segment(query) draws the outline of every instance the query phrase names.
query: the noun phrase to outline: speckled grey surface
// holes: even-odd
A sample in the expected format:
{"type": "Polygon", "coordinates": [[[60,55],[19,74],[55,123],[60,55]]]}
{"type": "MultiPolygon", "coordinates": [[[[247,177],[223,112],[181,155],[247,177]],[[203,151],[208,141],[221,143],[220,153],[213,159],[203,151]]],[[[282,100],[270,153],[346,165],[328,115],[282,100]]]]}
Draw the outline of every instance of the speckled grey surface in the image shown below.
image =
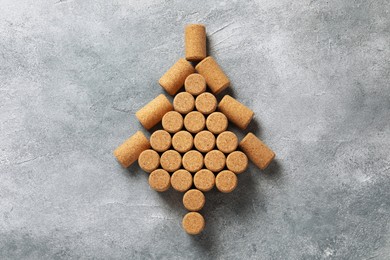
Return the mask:
{"type": "Polygon", "coordinates": [[[390,64],[390,2],[385,0],[373,1],[318,0],[290,1],[100,1],[62,0],[58,1],[2,0],[0,4],[0,259],[334,259],[390,259],[390,64]],[[192,21],[207,24],[210,54],[214,56],[232,81],[231,94],[256,112],[255,122],[249,127],[277,153],[277,160],[263,173],[251,165],[247,172],[239,176],[239,186],[233,193],[226,195],[212,191],[207,194],[207,205],[203,211],[208,227],[200,237],[187,236],[181,229],[181,220],[185,212],[181,203],[181,195],[172,190],[160,195],[149,188],[146,174],[135,165],[126,170],[121,168],[112,155],[113,149],[141,127],[134,115],[145,103],[164,91],[156,84],[159,78],[183,53],[183,27],[192,21]]]}

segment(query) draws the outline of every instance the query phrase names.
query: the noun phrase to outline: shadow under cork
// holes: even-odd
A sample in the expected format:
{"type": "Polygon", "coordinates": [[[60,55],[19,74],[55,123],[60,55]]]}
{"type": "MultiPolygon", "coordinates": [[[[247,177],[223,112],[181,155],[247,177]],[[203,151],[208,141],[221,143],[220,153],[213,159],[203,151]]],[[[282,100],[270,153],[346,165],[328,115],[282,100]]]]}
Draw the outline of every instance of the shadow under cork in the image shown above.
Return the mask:
{"type": "Polygon", "coordinates": [[[280,180],[282,177],[282,167],[278,159],[274,159],[265,170],[262,171],[264,180],[265,179],[267,179],[275,181],[280,180]]]}

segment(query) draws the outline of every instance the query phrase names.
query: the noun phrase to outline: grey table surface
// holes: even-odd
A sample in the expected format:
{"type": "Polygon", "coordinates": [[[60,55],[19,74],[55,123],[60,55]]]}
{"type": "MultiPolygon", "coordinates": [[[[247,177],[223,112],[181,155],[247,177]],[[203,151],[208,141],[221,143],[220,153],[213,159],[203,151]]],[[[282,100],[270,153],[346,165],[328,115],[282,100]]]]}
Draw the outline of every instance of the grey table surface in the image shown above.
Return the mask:
{"type": "Polygon", "coordinates": [[[390,258],[390,48],[390,2],[385,0],[372,1],[318,0],[286,1],[146,1],[122,0],[106,1],[56,0],[50,1],[0,0],[0,259],[385,259],[390,258]],[[112,155],[112,150],[142,127],[135,118],[135,112],[163,91],[156,81],[183,53],[183,30],[186,23],[203,23],[207,26],[209,54],[214,56],[231,80],[232,86],[228,92],[255,111],[255,120],[245,132],[236,131],[240,137],[251,130],[276,152],[278,158],[266,171],[260,171],[251,164],[247,171],[239,176],[239,185],[232,194],[223,194],[213,191],[206,194],[207,201],[202,213],[208,223],[201,236],[191,237],[181,229],[181,219],[186,212],[181,203],[182,194],[172,191],[157,193],[150,189],[147,182],[148,174],[140,170],[136,164],[124,170],[112,155]]]}

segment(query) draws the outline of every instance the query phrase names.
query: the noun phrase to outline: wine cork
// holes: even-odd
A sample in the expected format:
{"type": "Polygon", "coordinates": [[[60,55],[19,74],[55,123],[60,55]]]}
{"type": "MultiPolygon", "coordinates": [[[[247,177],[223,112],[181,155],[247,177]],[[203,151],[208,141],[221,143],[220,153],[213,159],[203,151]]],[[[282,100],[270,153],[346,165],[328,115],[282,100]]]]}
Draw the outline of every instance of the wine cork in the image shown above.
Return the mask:
{"type": "Polygon", "coordinates": [[[193,183],[194,182],[195,187],[201,191],[206,192],[210,190],[214,187],[215,183],[215,177],[214,173],[209,170],[205,169],[203,169],[199,171],[194,175],[193,183]]]}
{"type": "Polygon", "coordinates": [[[195,66],[197,72],[202,75],[205,79],[207,84],[214,94],[218,94],[219,93],[225,89],[230,85],[230,81],[228,78],[214,59],[210,56],[208,56],[199,63],[198,63],[196,67],[195,66]]]}
{"type": "Polygon", "coordinates": [[[170,133],[175,133],[181,130],[183,126],[183,122],[184,120],[181,114],[175,111],[169,111],[163,116],[162,121],[162,126],[164,129],[165,130],[170,133]]]}
{"type": "Polygon", "coordinates": [[[239,145],[242,150],[254,164],[262,170],[263,170],[268,167],[268,166],[274,158],[275,157],[275,153],[259,139],[253,134],[252,133],[248,133],[241,141],[239,145]]]}
{"type": "Polygon", "coordinates": [[[217,148],[221,151],[225,153],[230,153],[236,150],[238,145],[238,138],[233,132],[229,131],[225,131],[225,132],[220,133],[217,138],[216,141],[217,148]]]}
{"type": "Polygon", "coordinates": [[[187,77],[184,84],[185,88],[185,91],[195,96],[196,96],[206,91],[206,82],[203,76],[197,73],[193,73],[187,77]]]}
{"type": "Polygon", "coordinates": [[[169,133],[167,131],[163,130],[157,130],[151,135],[150,140],[150,144],[153,149],[158,152],[163,152],[169,149],[171,145],[171,137],[169,133]]]}
{"type": "Polygon", "coordinates": [[[208,131],[204,130],[195,135],[194,142],[194,144],[195,148],[201,152],[208,152],[212,150],[215,146],[215,138],[214,134],[208,131]]]}
{"type": "Polygon", "coordinates": [[[247,169],[248,165],[248,159],[246,155],[243,152],[239,151],[234,151],[228,155],[226,161],[226,165],[228,169],[236,174],[239,174],[243,172],[247,169]]]}
{"type": "Polygon", "coordinates": [[[206,53],[206,29],[204,25],[200,24],[190,24],[186,26],[185,31],[185,55],[187,60],[192,61],[199,61],[205,58],[207,54],[206,53]]]}
{"type": "Polygon", "coordinates": [[[193,137],[189,132],[182,130],[184,131],[180,131],[175,134],[174,135],[172,139],[172,145],[175,150],[181,153],[184,153],[190,150],[193,146],[193,137]]]}
{"type": "Polygon", "coordinates": [[[186,78],[191,74],[195,72],[194,68],[193,67],[189,62],[182,58],[180,58],[159,80],[159,84],[171,95],[175,95],[183,85],[185,81],[186,78]]]}
{"type": "Polygon", "coordinates": [[[161,94],[147,104],[137,112],[136,111],[136,116],[142,125],[148,130],[150,129],[162,120],[163,116],[169,111],[173,110],[173,106],[172,105],[165,95],[161,94]]]}
{"type": "Polygon", "coordinates": [[[168,190],[170,186],[170,176],[168,172],[162,169],[156,169],[158,170],[154,170],[149,176],[149,184],[151,188],[159,192],[162,192],[168,190]]]}
{"type": "Polygon", "coordinates": [[[139,155],[145,150],[151,147],[149,141],[141,131],[137,131],[134,135],[129,138],[122,144],[117,148],[115,149],[113,153],[114,155],[123,167],[127,168],[128,167],[134,162],[138,159],[139,155]]]}
{"type": "Polygon", "coordinates": [[[225,171],[221,171],[216,177],[216,186],[219,191],[224,193],[228,193],[233,191],[236,187],[238,182],[237,177],[233,172],[228,170],[223,170],[225,171]]]}
{"type": "Polygon", "coordinates": [[[183,197],[183,203],[185,208],[190,211],[198,211],[202,209],[205,203],[205,198],[204,194],[200,191],[196,189],[191,189],[186,192],[183,197]]]}
{"type": "Polygon", "coordinates": [[[160,161],[161,167],[165,170],[169,172],[174,172],[180,168],[181,166],[181,160],[182,160],[181,156],[177,151],[173,150],[167,150],[169,151],[165,151],[161,156],[160,161]]]}
{"type": "Polygon", "coordinates": [[[214,95],[210,93],[206,92],[201,94],[196,98],[195,103],[196,109],[200,112],[204,114],[209,114],[215,111],[217,107],[217,101],[214,95]]]}
{"type": "Polygon", "coordinates": [[[203,217],[200,213],[196,212],[190,212],[186,214],[183,219],[182,224],[183,229],[189,234],[192,235],[197,235],[203,231],[205,227],[205,221],[203,217]]]}
{"type": "Polygon", "coordinates": [[[181,169],[174,172],[171,177],[171,186],[176,190],[180,192],[184,192],[191,188],[193,182],[192,180],[192,176],[187,170],[181,169]]]}
{"type": "Polygon", "coordinates": [[[216,150],[212,150],[205,155],[204,162],[206,168],[213,172],[217,172],[222,170],[224,168],[226,159],[225,155],[220,151],[216,150]]]}
{"type": "Polygon", "coordinates": [[[160,158],[159,154],[155,151],[150,149],[147,149],[141,153],[138,159],[138,163],[141,169],[142,169],[147,172],[151,172],[155,170],[159,167],[160,163],[160,158]]]}
{"type": "Polygon", "coordinates": [[[174,110],[182,114],[186,114],[192,111],[193,111],[195,104],[195,100],[194,98],[190,93],[186,92],[181,92],[176,95],[173,101],[173,104],[174,110]]]}
{"type": "Polygon", "coordinates": [[[211,132],[215,134],[218,134],[226,130],[228,126],[228,120],[226,116],[223,113],[219,112],[213,112],[207,117],[206,124],[207,129],[211,132]]]}
{"type": "Polygon", "coordinates": [[[200,152],[195,150],[192,150],[185,153],[182,160],[183,167],[190,172],[196,172],[200,170],[203,166],[203,156],[200,152]]]}
{"type": "Polygon", "coordinates": [[[218,109],[223,113],[225,114],[227,118],[241,129],[245,129],[248,125],[252,119],[254,115],[254,112],[250,109],[235,99],[228,95],[225,95],[218,105],[218,109]]]}
{"type": "Polygon", "coordinates": [[[185,116],[184,121],[184,125],[187,130],[192,133],[197,133],[204,129],[205,125],[205,118],[203,114],[197,111],[192,111],[185,116]]]}

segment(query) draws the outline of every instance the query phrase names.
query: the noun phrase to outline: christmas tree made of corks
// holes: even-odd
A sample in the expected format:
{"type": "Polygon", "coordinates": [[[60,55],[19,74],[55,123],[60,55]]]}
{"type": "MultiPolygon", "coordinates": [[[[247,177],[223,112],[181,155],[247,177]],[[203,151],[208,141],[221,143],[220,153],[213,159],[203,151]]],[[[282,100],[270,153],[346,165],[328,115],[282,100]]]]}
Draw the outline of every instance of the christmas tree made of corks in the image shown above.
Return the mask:
{"type": "Polygon", "coordinates": [[[225,95],[218,104],[215,96],[230,86],[230,81],[217,63],[211,56],[207,56],[206,47],[206,30],[204,25],[198,24],[188,24],[185,29],[185,59],[181,58],[160,78],[159,83],[168,94],[174,96],[173,105],[165,95],[161,94],[147,104],[136,113],[136,117],[148,131],[162,121],[163,130],[157,130],[151,134],[150,140],[139,130],[114,151],[114,155],[123,167],[127,168],[137,160],[140,167],[149,174],[149,183],[151,188],[159,192],[163,192],[171,188],[183,193],[183,206],[189,211],[183,218],[182,223],[183,229],[188,233],[194,235],[199,234],[205,227],[205,219],[199,212],[205,204],[205,193],[215,186],[220,192],[227,193],[231,192],[236,188],[238,180],[236,175],[244,172],[248,165],[248,158],[261,170],[265,169],[275,157],[275,153],[253,134],[249,132],[240,142],[233,132],[227,130],[229,121],[241,129],[246,129],[255,114],[252,110],[229,95],[225,95]],[[179,92],[184,85],[185,91],[179,92]],[[198,63],[195,67],[191,63],[198,63]]]}

